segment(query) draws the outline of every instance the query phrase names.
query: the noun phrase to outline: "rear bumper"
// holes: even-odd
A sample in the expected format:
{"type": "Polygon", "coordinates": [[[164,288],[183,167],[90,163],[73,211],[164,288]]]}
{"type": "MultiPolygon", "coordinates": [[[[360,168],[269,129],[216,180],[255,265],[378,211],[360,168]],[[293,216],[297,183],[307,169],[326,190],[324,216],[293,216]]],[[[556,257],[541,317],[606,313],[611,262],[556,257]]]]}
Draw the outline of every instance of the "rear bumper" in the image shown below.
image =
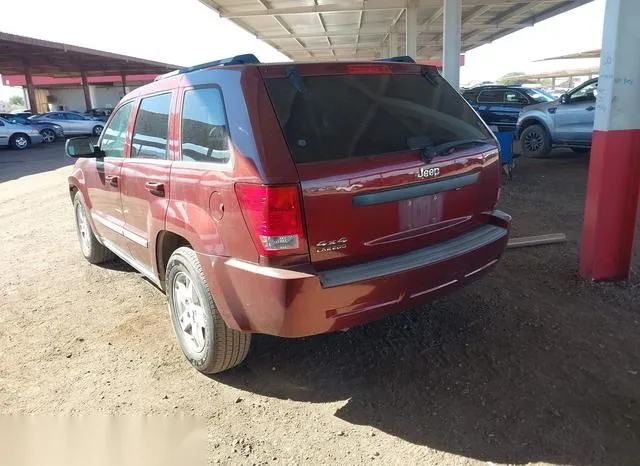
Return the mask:
{"type": "Polygon", "coordinates": [[[234,259],[200,255],[200,261],[207,277],[219,310],[230,327],[246,331],[288,337],[298,337],[329,332],[366,323],[390,314],[406,310],[448,293],[478,278],[496,264],[507,244],[510,217],[502,212],[496,211],[489,215],[489,223],[478,229],[443,243],[396,256],[353,266],[317,273],[310,269],[300,271],[267,267],[234,259]]]}

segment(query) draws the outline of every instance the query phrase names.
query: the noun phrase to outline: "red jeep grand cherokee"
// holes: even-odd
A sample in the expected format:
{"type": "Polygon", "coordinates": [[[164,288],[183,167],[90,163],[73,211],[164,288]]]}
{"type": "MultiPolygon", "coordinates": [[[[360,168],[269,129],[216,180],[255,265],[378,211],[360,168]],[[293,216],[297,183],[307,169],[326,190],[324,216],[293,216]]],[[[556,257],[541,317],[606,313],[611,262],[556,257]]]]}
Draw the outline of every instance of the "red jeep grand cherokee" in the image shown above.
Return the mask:
{"type": "Polygon", "coordinates": [[[119,256],[165,291],[175,333],[188,360],[202,373],[220,372],[239,364],[247,354],[252,332],[296,338],[348,328],[424,303],[473,280],[497,262],[507,243],[510,216],[494,209],[499,196],[501,174],[497,144],[490,131],[460,95],[433,68],[395,59],[377,62],[261,64],[252,55],[246,55],[181,70],[165,75],[125,96],[113,112],[96,146],[87,137],[68,140],[67,154],[78,159],[69,180],[82,253],[90,263],[99,263],[119,256]]]}

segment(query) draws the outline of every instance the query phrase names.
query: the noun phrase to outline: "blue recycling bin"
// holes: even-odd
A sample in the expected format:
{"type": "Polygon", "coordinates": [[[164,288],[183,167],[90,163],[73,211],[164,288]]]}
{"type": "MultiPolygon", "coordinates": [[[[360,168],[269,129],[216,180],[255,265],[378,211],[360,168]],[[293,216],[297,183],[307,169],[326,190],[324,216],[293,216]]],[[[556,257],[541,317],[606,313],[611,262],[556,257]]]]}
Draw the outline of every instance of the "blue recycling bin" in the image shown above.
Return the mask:
{"type": "Polygon", "coordinates": [[[512,150],[514,139],[514,132],[500,131],[493,131],[499,143],[501,162],[505,174],[510,180],[512,177],[514,165],[513,154],[512,150]]]}
{"type": "Polygon", "coordinates": [[[513,155],[512,148],[514,137],[514,132],[509,132],[499,131],[494,133],[499,143],[500,148],[501,160],[503,165],[508,165],[512,164],[513,160],[513,155]]]}

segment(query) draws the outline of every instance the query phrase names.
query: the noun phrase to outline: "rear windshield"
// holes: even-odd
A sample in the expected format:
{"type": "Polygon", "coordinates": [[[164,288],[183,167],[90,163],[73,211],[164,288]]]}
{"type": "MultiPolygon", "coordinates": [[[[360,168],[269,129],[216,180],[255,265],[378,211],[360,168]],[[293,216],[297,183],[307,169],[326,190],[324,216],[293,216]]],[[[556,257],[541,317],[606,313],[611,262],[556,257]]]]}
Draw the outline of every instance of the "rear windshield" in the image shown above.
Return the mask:
{"type": "Polygon", "coordinates": [[[493,137],[470,106],[441,76],[434,73],[432,81],[420,75],[397,75],[385,74],[363,75],[313,76],[301,78],[303,86],[297,85],[287,78],[266,78],[266,86],[295,163],[327,161],[410,150],[409,141],[419,139],[433,146],[464,139],[489,139],[493,137]]]}

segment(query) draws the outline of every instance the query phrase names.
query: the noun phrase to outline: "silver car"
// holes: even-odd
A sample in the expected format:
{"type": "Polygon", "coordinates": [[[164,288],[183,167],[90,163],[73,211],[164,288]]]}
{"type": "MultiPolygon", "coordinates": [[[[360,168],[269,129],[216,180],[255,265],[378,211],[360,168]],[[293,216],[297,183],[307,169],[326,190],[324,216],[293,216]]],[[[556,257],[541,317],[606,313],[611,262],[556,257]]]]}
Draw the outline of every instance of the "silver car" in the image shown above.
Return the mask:
{"type": "Polygon", "coordinates": [[[572,148],[575,152],[586,152],[590,151],[593,130],[598,86],[598,77],[586,82],[565,94],[556,101],[523,107],[519,115],[516,128],[516,137],[520,140],[523,156],[543,156],[548,154],[554,146],[563,146],[572,148]]]}
{"type": "Polygon", "coordinates": [[[32,127],[19,124],[11,123],[4,119],[0,118],[0,147],[10,146],[11,147],[18,150],[23,150],[27,148],[32,144],[43,143],[43,138],[37,129],[32,127]]]}
{"type": "Polygon", "coordinates": [[[62,126],[65,136],[78,135],[88,135],[99,136],[103,130],[104,122],[98,120],[75,112],[65,111],[60,111],[56,112],[51,112],[34,116],[30,118],[35,121],[53,122],[62,126]]]}

